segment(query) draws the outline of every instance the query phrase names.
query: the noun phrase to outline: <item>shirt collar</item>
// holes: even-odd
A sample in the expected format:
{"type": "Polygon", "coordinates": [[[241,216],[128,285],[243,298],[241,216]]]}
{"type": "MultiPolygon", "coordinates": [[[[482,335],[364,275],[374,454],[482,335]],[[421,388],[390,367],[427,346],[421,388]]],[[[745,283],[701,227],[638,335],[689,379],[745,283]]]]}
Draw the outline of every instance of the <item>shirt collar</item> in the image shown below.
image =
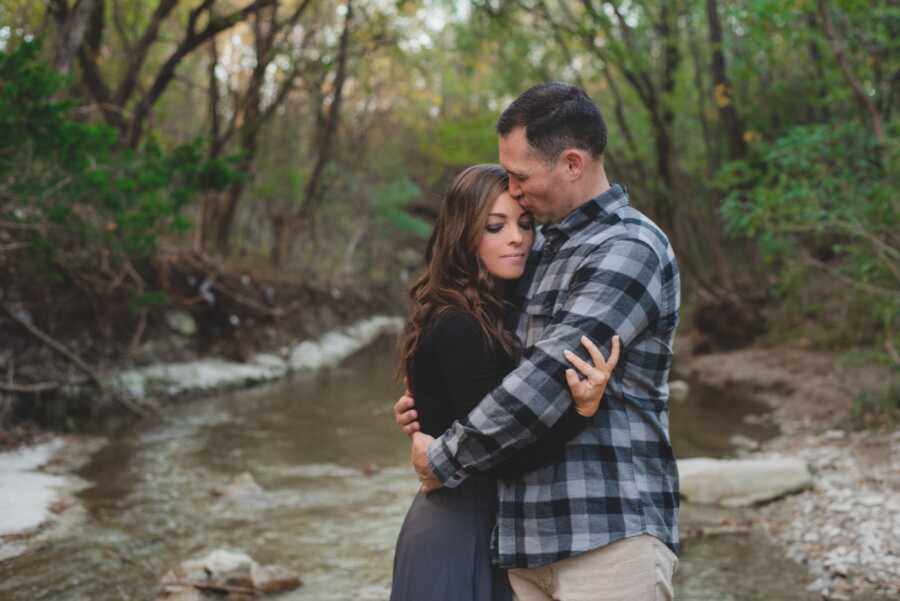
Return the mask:
{"type": "Polygon", "coordinates": [[[543,236],[549,240],[561,237],[569,238],[576,232],[591,222],[602,220],[605,216],[613,213],[629,204],[627,193],[624,186],[619,184],[613,184],[609,189],[580,206],[571,212],[558,223],[545,226],[541,229],[543,236]]]}

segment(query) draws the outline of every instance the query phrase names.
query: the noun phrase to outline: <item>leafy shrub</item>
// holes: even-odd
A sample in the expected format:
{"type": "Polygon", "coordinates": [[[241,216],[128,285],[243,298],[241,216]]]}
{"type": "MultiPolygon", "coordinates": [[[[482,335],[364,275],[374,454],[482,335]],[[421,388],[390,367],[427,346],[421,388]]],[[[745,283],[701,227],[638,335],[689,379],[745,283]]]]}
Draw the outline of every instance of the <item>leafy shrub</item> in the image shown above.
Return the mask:
{"type": "Polygon", "coordinates": [[[895,353],[897,320],[900,315],[900,145],[897,135],[900,123],[890,123],[891,135],[880,145],[863,125],[853,122],[795,127],[777,140],[762,146],[754,159],[728,164],[720,173],[719,184],[729,191],[721,209],[731,232],[758,238],[766,256],[794,279],[800,271],[815,269],[828,273],[834,280],[833,294],[856,306],[862,306],[879,329],[890,352],[895,353]]]}
{"type": "Polygon", "coordinates": [[[48,225],[33,229],[34,245],[51,253],[59,249],[60,234],[75,235],[81,243],[102,246],[116,258],[141,257],[153,252],[161,235],[190,228],[182,210],[205,190],[221,190],[237,177],[229,159],[206,159],[201,139],[166,151],[151,141],[138,150],[119,149],[117,131],[109,126],[78,121],[73,115],[75,100],[59,98],[66,80],[41,60],[37,42],[24,42],[0,55],[0,209],[16,222],[48,225]]]}

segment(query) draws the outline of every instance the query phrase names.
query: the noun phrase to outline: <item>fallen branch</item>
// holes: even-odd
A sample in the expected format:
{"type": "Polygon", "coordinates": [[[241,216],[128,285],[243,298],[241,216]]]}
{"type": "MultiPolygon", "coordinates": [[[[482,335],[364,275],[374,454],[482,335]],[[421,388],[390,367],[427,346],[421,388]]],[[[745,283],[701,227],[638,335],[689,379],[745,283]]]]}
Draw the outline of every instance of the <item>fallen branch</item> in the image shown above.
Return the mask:
{"type": "Polygon", "coordinates": [[[4,383],[0,382],[0,391],[5,392],[15,393],[34,394],[51,391],[60,388],[61,384],[54,382],[50,382],[31,384],[24,384],[4,383]]]}
{"type": "Polygon", "coordinates": [[[826,272],[835,278],[861,291],[883,296],[894,297],[898,294],[898,290],[885,288],[880,286],[855,280],[841,273],[835,268],[813,257],[807,253],[803,258],[807,263],[826,272]]]}
{"type": "Polygon", "coordinates": [[[5,302],[0,301],[0,307],[4,312],[33,336],[76,366],[88,376],[101,391],[105,391],[105,386],[97,373],[63,345],[14,312],[5,302]]]}
{"type": "Polygon", "coordinates": [[[214,284],[213,288],[229,298],[237,304],[272,318],[281,318],[291,314],[300,309],[302,305],[299,303],[294,303],[285,308],[277,307],[268,307],[252,299],[226,287],[220,284],[214,284]]]}
{"type": "Polygon", "coordinates": [[[12,252],[10,251],[25,249],[30,247],[30,244],[26,243],[11,243],[7,245],[0,246],[0,252],[12,252]]]}
{"type": "Polygon", "coordinates": [[[140,310],[138,324],[131,338],[127,352],[129,356],[133,355],[136,351],[140,344],[147,324],[148,311],[147,307],[140,310]]]}

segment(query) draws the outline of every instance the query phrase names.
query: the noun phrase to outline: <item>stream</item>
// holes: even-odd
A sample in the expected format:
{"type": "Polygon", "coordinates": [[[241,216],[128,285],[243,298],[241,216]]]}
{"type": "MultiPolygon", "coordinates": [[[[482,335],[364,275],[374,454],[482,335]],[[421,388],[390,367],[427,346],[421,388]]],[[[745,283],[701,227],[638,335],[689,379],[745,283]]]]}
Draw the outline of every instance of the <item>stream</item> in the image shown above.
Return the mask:
{"type": "MultiPolygon", "coordinates": [[[[161,417],[142,421],[111,436],[111,440],[78,475],[93,484],[79,495],[87,510],[86,520],[62,538],[28,555],[0,563],[0,599],[12,601],[155,599],[161,575],[181,561],[221,547],[244,550],[260,563],[280,563],[300,573],[304,586],[274,598],[285,600],[386,600],[389,594],[393,548],[399,527],[418,485],[408,464],[408,444],[393,422],[391,406],[402,390],[393,379],[395,349],[393,340],[383,339],[336,368],[315,374],[295,375],[278,383],[169,407],[161,417]],[[267,491],[248,503],[236,503],[212,493],[246,471],[267,491]]],[[[695,601],[815,600],[805,589],[807,573],[760,533],[700,537],[686,540],[676,579],[677,599],[695,601]]],[[[737,433],[760,441],[774,434],[772,427],[744,424],[742,416],[767,412],[765,405],[732,393],[693,385],[690,399],[672,406],[671,430],[678,457],[730,455],[729,437],[737,433]]],[[[686,508],[682,528],[702,509],[686,508]]]]}

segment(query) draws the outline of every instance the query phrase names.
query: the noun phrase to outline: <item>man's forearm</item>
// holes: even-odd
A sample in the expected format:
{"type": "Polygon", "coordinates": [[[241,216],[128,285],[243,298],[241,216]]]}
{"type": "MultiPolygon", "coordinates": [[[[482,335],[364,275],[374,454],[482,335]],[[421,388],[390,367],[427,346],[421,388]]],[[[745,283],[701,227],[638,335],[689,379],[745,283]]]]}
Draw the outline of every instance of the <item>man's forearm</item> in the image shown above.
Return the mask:
{"type": "Polygon", "coordinates": [[[427,455],[430,467],[437,478],[448,487],[456,486],[472,473],[491,469],[512,455],[518,449],[534,442],[560,419],[571,403],[563,376],[565,365],[549,356],[545,349],[560,342],[547,339],[535,347],[519,366],[463,420],[454,422],[449,429],[429,446],[427,455]]]}

